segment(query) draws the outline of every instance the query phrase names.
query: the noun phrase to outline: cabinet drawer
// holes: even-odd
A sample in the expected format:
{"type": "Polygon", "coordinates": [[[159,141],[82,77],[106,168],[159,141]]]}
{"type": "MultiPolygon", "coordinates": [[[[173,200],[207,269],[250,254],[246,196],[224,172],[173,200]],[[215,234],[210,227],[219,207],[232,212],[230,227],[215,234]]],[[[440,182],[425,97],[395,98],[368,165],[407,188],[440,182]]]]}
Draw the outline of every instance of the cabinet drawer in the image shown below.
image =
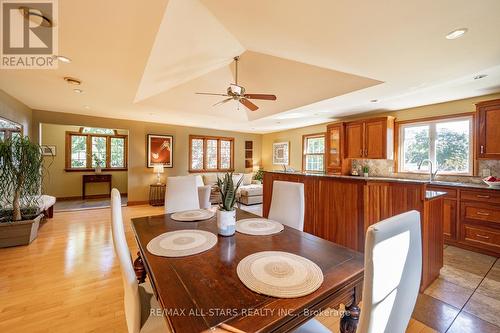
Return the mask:
{"type": "Polygon", "coordinates": [[[486,228],[479,226],[467,225],[467,224],[463,226],[463,236],[465,241],[476,244],[476,245],[481,244],[487,245],[496,248],[496,250],[500,250],[500,230],[498,231],[486,228]]]}
{"type": "Polygon", "coordinates": [[[469,206],[465,208],[465,217],[468,219],[473,219],[492,222],[500,223],[500,211],[498,210],[483,208],[471,206],[469,206]]]}
{"type": "Polygon", "coordinates": [[[500,204],[500,193],[496,193],[492,191],[478,191],[462,190],[461,193],[461,200],[465,200],[476,201],[487,203],[500,204]]]}
{"type": "Polygon", "coordinates": [[[446,192],[445,198],[457,198],[457,189],[444,187],[438,186],[427,186],[427,189],[430,190],[435,191],[446,192]]]}

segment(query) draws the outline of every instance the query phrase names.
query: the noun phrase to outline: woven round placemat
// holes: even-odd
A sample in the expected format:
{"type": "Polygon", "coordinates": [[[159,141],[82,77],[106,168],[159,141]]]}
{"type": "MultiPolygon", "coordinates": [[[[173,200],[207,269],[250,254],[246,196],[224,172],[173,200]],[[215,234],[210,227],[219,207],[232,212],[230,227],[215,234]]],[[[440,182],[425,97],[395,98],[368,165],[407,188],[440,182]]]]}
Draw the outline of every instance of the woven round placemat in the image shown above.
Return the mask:
{"type": "Polygon", "coordinates": [[[211,218],[215,215],[214,211],[202,209],[198,209],[194,210],[190,210],[177,212],[172,214],[171,217],[173,220],[180,221],[190,222],[195,221],[206,220],[211,218]]]}
{"type": "Polygon", "coordinates": [[[319,288],[323,281],[323,274],[319,266],[308,259],[291,253],[276,251],[263,251],[248,256],[239,262],[237,269],[237,273],[240,280],[246,287],[255,292],[266,295],[281,298],[294,298],[304,296],[313,292],[319,288]]]}
{"type": "Polygon", "coordinates": [[[152,239],[147,245],[147,250],[151,253],[155,255],[169,257],[182,257],[197,254],[208,250],[217,244],[217,237],[215,234],[201,230],[178,230],[175,231],[164,233],[152,239]]]}
{"type": "Polygon", "coordinates": [[[284,228],[282,224],[273,220],[262,218],[250,218],[246,219],[238,220],[236,224],[236,231],[240,233],[251,235],[270,235],[275,234],[281,232],[284,228]]]}

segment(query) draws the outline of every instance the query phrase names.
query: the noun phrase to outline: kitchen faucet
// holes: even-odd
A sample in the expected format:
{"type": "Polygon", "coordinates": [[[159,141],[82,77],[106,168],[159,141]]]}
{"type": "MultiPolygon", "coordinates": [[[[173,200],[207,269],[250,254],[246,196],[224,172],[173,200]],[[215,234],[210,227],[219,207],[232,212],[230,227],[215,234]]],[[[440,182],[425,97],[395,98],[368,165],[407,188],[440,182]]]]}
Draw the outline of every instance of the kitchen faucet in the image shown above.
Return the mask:
{"type": "Polygon", "coordinates": [[[429,180],[430,182],[434,181],[436,175],[438,171],[438,167],[437,166],[435,172],[433,172],[433,162],[429,159],[423,159],[418,165],[418,170],[420,170],[422,165],[424,162],[428,162],[430,164],[429,175],[429,180]]]}

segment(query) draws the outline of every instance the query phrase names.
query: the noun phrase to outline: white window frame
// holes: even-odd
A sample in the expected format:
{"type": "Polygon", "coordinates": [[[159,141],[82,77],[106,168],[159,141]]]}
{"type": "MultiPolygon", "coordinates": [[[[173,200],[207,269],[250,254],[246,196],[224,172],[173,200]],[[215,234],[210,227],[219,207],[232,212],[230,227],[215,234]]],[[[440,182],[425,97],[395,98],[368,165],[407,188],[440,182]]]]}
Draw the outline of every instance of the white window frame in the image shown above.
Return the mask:
{"type": "Polygon", "coordinates": [[[323,133],[319,133],[315,134],[311,134],[303,135],[303,167],[303,171],[306,172],[317,173],[321,173],[325,172],[326,168],[326,135],[323,133]],[[309,155],[323,155],[323,170],[319,171],[320,170],[308,170],[307,167],[307,156],[309,155]],[[322,138],[324,141],[324,149],[323,153],[307,153],[308,141],[308,139],[313,139],[316,138],[322,138]]]}
{"type": "Polygon", "coordinates": [[[424,121],[407,123],[399,125],[398,160],[398,173],[428,174],[428,171],[404,170],[404,128],[429,125],[429,138],[431,143],[429,149],[430,160],[433,162],[434,173],[437,164],[436,161],[436,155],[435,151],[436,145],[436,124],[467,120],[469,121],[469,171],[460,173],[454,172],[447,172],[439,170],[437,174],[446,175],[473,176],[474,168],[474,158],[473,154],[474,140],[474,120],[473,115],[461,116],[446,118],[435,120],[424,121]]]}

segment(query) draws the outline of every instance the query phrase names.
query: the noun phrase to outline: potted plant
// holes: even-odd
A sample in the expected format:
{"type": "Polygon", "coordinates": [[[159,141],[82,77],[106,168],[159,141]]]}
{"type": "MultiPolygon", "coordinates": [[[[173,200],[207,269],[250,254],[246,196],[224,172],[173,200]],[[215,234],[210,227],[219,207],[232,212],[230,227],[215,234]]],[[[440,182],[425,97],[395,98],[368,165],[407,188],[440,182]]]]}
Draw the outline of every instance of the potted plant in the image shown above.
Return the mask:
{"type": "Polygon", "coordinates": [[[217,184],[221,196],[221,200],[217,212],[217,219],[218,233],[223,236],[231,236],[235,233],[236,219],[236,211],[234,207],[236,203],[236,197],[237,191],[244,177],[241,177],[235,186],[233,179],[233,173],[226,173],[223,179],[217,177],[217,184]]]}
{"type": "Polygon", "coordinates": [[[255,174],[253,179],[260,182],[261,183],[263,183],[264,171],[264,170],[261,166],[255,174]]]}
{"type": "Polygon", "coordinates": [[[366,164],[364,167],[363,165],[363,175],[364,177],[368,177],[369,175],[369,168],[366,164]]]}
{"type": "Polygon", "coordinates": [[[103,161],[94,153],[92,156],[93,159],[95,164],[95,173],[100,174],[102,170],[103,161]]]}
{"type": "Polygon", "coordinates": [[[41,148],[39,145],[32,142],[26,137],[15,137],[4,140],[0,140],[0,247],[4,247],[30,244],[37,236],[40,221],[43,216],[40,211],[39,204],[41,196],[42,173],[43,159],[41,148]]]}

